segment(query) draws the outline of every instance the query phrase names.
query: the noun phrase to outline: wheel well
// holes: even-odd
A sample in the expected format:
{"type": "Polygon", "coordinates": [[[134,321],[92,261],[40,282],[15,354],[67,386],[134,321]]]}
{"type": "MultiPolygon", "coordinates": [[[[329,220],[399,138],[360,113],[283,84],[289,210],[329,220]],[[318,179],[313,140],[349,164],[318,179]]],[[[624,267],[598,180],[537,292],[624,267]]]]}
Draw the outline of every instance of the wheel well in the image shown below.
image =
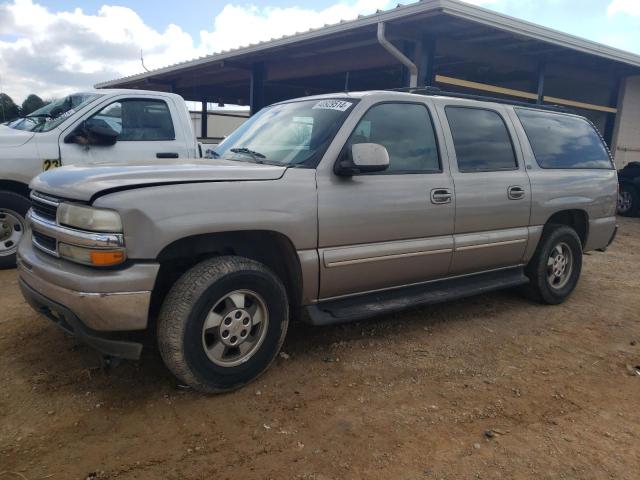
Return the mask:
{"type": "Polygon", "coordinates": [[[29,198],[30,191],[29,187],[25,184],[20,182],[9,180],[0,180],[0,190],[3,190],[13,192],[29,198]]]}
{"type": "Polygon", "coordinates": [[[588,214],[582,210],[575,209],[573,210],[566,210],[554,213],[547,221],[545,224],[543,234],[552,225],[565,225],[574,229],[579,237],[583,248],[586,244],[588,233],[588,214]]]}
{"type": "Polygon", "coordinates": [[[302,272],[296,251],[290,240],[283,234],[271,231],[238,231],[198,235],[184,238],[174,242],[163,249],[158,257],[160,269],[152,297],[152,308],[150,317],[155,318],[164,299],[171,287],[184,272],[204,259],[219,255],[238,255],[258,261],[270,268],[281,280],[286,288],[292,312],[294,316],[300,307],[302,292],[302,272]]]}

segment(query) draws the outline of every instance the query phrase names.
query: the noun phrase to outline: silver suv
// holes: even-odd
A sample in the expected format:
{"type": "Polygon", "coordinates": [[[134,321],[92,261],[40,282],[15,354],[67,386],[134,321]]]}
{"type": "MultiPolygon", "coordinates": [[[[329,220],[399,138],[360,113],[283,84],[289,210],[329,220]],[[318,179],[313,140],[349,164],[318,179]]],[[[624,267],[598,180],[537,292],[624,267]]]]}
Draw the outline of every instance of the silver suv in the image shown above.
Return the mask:
{"type": "Polygon", "coordinates": [[[378,91],[310,97],[276,104],[260,111],[216,148],[213,159],[171,163],[66,167],[42,174],[32,182],[32,208],[27,216],[30,227],[19,247],[18,258],[21,288],[33,307],[104,354],[136,359],[142,351],[141,330],[151,334],[166,364],[179,380],[207,393],[236,389],[264,372],[276,356],[284,340],[290,319],[300,317],[316,326],[352,321],[417,305],[445,301],[507,287],[522,286],[534,299],[551,305],[563,302],[578,284],[583,251],[604,250],[616,235],[617,178],[608,150],[593,125],[581,116],[526,106],[433,95],[378,91]]]}

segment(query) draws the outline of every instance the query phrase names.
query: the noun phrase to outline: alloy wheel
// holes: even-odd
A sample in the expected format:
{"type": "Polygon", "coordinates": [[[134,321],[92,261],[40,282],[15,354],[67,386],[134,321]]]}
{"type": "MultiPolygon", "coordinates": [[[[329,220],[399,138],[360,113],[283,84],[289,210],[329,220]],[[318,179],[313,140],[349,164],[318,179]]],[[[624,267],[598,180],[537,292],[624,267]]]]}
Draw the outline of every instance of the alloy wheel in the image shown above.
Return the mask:
{"type": "Polygon", "coordinates": [[[25,219],[18,213],[10,209],[0,208],[0,256],[7,256],[16,253],[18,242],[22,238],[24,231],[25,219]]]}
{"type": "Polygon", "coordinates": [[[236,290],[217,300],[205,319],[202,332],[202,343],[208,358],[215,364],[226,367],[232,367],[243,363],[250,359],[259,348],[266,336],[269,318],[265,302],[259,294],[250,290],[236,290]]]}
{"type": "Polygon", "coordinates": [[[618,195],[618,213],[625,214],[631,210],[633,203],[633,197],[631,192],[626,190],[621,190],[618,195]]]}
{"type": "Polygon", "coordinates": [[[573,269],[573,254],[569,246],[565,243],[561,242],[552,249],[547,261],[547,279],[551,287],[555,289],[560,289],[564,287],[570,279],[573,269]]]}

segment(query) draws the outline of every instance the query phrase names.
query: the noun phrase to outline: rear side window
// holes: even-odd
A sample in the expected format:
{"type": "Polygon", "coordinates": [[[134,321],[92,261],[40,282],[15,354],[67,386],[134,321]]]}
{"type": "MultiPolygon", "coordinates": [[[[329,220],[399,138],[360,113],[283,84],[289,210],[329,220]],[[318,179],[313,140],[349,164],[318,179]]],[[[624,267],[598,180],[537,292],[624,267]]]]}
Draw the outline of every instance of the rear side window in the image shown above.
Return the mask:
{"type": "Polygon", "coordinates": [[[365,113],[353,132],[348,143],[351,145],[359,143],[375,143],[383,145],[387,149],[389,156],[389,167],[384,173],[429,173],[441,171],[436,138],[429,112],[424,105],[405,103],[385,103],[374,106],[365,113]]]}
{"type": "Polygon", "coordinates": [[[453,139],[459,171],[464,172],[477,172],[511,170],[517,169],[517,163],[511,139],[505,123],[501,116],[496,111],[466,107],[446,107],[446,113],[453,139]]]}
{"type": "Polygon", "coordinates": [[[516,112],[525,131],[532,148],[536,160],[540,167],[552,169],[611,169],[612,165],[607,151],[600,136],[592,125],[585,119],[568,115],[516,108],[516,112]]]}

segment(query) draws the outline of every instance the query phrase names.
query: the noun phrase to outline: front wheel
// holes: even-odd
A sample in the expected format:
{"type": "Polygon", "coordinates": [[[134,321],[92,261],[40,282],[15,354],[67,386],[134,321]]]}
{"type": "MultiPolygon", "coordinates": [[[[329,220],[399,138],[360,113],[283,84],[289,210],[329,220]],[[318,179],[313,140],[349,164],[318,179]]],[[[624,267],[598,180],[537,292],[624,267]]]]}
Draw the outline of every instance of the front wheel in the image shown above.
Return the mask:
{"type": "Polygon", "coordinates": [[[253,380],[265,371],[275,358],[285,338],[289,320],[288,302],[285,289],[278,277],[265,266],[255,261],[241,257],[223,256],[203,261],[185,273],[172,288],[162,306],[158,322],[158,342],[161,355],[169,370],[181,381],[201,392],[214,393],[236,389],[253,380]]]}
{"type": "Polygon", "coordinates": [[[542,303],[551,304],[560,304],[570,295],[577,285],[581,271],[582,263],[582,244],[577,234],[572,228],[565,226],[552,226],[547,229],[535,254],[526,269],[526,273],[530,280],[528,287],[529,296],[542,303]]]}
{"type": "Polygon", "coordinates": [[[26,223],[25,218],[27,212],[30,207],[30,203],[27,198],[14,192],[0,191],[0,269],[14,268],[16,264],[16,255],[18,244],[24,233],[26,223]]]}

